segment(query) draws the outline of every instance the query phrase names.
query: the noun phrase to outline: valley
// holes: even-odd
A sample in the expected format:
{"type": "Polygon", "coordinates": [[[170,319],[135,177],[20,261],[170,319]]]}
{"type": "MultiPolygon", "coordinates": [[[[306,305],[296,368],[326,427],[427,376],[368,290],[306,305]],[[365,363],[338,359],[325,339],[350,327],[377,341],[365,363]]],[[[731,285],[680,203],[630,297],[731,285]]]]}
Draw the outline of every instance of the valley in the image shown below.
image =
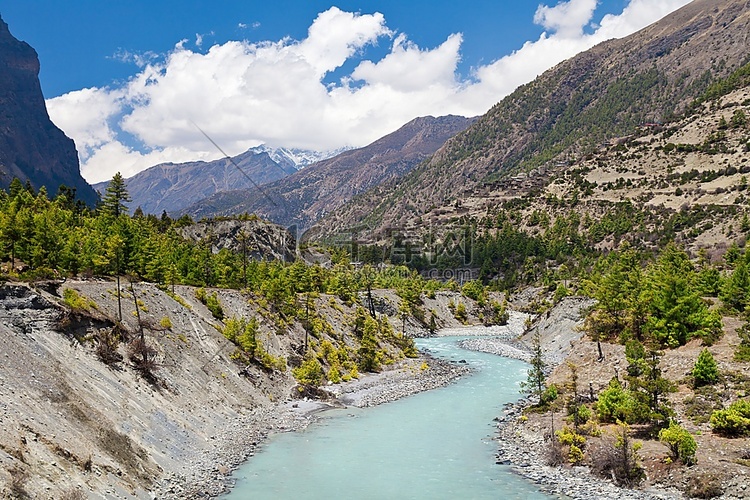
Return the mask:
{"type": "MultiPolygon", "coordinates": [[[[274,434],[319,428],[324,410],[352,411],[346,418],[380,419],[393,401],[411,417],[433,411],[409,396],[443,387],[453,420],[466,416],[470,429],[446,425],[445,440],[465,433],[493,449],[475,468],[485,476],[511,478],[517,493],[582,498],[746,498],[750,459],[750,193],[750,4],[745,0],[694,0],[640,31],[600,43],[560,63],[516,89],[479,117],[419,116],[365,147],[316,151],[262,146],[211,162],[160,163],[125,180],[120,174],[92,188],[80,177],[72,143],[49,121],[41,98],[37,53],[0,23],[0,62],[8,60],[0,85],[5,124],[0,129],[0,483],[0,496],[11,498],[217,498],[233,489],[234,480],[275,442],[274,434]],[[460,345],[446,345],[448,336],[462,337],[460,345]],[[494,375],[476,374],[491,363],[494,375]]],[[[393,462],[397,483],[380,482],[361,491],[403,498],[418,470],[393,462]]],[[[366,457],[409,419],[397,413],[364,448],[334,447],[336,455],[366,457]]],[[[440,490],[460,498],[465,474],[452,468],[440,490]]],[[[350,431],[347,424],[314,440],[312,449],[350,431]]],[[[407,446],[417,452],[442,443],[418,437],[407,446]]],[[[356,491],[372,463],[365,460],[349,490],[356,491]]],[[[327,496],[337,485],[326,479],[311,496],[327,496]]],[[[497,485],[489,480],[475,495],[494,497],[497,485]]],[[[429,473],[462,460],[448,454],[429,473]]],[[[339,474],[336,462],[313,477],[339,474]]],[[[272,455],[281,471],[294,460],[272,455]]],[[[273,483],[252,494],[272,497],[273,483]]]]}

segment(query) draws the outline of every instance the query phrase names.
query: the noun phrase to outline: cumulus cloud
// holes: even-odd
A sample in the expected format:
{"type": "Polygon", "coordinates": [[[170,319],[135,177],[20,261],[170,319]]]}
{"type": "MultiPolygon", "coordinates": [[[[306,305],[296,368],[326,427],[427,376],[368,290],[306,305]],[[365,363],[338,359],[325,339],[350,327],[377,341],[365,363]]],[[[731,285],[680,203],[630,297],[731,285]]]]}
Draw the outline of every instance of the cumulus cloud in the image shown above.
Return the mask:
{"type": "MultiPolygon", "coordinates": [[[[469,78],[460,80],[457,71],[463,34],[453,34],[437,47],[423,48],[410,41],[407,35],[390,30],[383,15],[349,13],[334,7],[316,16],[303,40],[286,39],[262,42],[232,41],[214,45],[204,52],[188,49],[186,40],[179,41],[169,54],[157,61],[152,57],[140,58],[141,70],[124,85],[112,88],[81,89],[47,101],[51,118],[76,142],[82,162],[82,175],[91,182],[106,180],[119,170],[127,177],[158,163],[212,159],[221,156],[193,125],[197,124],[230,154],[237,154],[259,144],[324,150],[345,146],[362,146],[390,132],[415,116],[452,114],[479,115],[516,88],[557,63],[604,40],[630,34],[683,5],[690,0],[631,0],[621,14],[604,16],[596,26],[592,22],[597,0],[568,0],[551,7],[542,4],[533,19],[546,30],[537,40],[528,42],[513,53],[475,69],[469,78]],[[378,60],[365,60],[362,50],[377,43],[388,43],[388,53],[378,60]],[[330,83],[330,74],[350,62],[355,67],[335,83],[330,83]]],[[[196,45],[206,41],[196,36],[196,45]]]]}
{"type": "Polygon", "coordinates": [[[545,5],[540,5],[535,13],[534,22],[542,26],[548,30],[553,31],[562,37],[580,36],[583,32],[583,28],[590,22],[598,4],[598,0],[568,0],[570,1],[560,3],[553,7],[545,5]]]}

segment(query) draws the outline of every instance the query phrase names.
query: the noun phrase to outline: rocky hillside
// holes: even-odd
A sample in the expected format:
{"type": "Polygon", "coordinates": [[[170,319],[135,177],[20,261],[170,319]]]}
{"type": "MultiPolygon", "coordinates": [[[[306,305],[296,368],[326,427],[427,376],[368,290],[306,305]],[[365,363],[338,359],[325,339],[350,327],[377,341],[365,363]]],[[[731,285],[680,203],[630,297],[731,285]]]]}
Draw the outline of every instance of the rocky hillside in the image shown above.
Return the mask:
{"type": "Polygon", "coordinates": [[[79,198],[93,206],[97,198],[96,193],[80,174],[78,158],[74,142],[52,123],[47,112],[38,77],[40,66],[36,51],[26,43],[18,40],[10,33],[8,25],[0,18],[0,108],[3,112],[0,116],[0,188],[7,188],[16,176],[23,182],[30,181],[34,188],[46,187],[48,194],[54,195],[61,184],[75,189],[79,198]]]}
{"type": "Polygon", "coordinates": [[[432,154],[450,138],[470,125],[474,120],[456,116],[418,118],[408,123],[395,132],[386,136],[363,148],[347,151],[332,158],[311,165],[288,177],[269,185],[264,189],[270,196],[263,196],[253,190],[219,193],[188,208],[184,212],[196,218],[219,215],[228,215],[246,212],[253,213],[285,226],[295,225],[305,229],[322,217],[341,206],[358,194],[387,181],[394,182],[432,154]]]}
{"type": "MultiPolygon", "coordinates": [[[[225,158],[208,162],[167,163],[154,166],[131,177],[126,180],[127,188],[132,199],[131,208],[141,207],[144,213],[159,215],[163,212],[172,213],[178,212],[196,201],[220,192],[241,189],[247,189],[252,196],[264,196],[253,184],[262,185],[280,179],[297,171],[293,162],[287,158],[279,162],[274,161],[267,151],[257,151],[253,149],[232,158],[225,158]]],[[[96,190],[103,193],[109,182],[103,182],[93,185],[96,190]]]]}
{"type": "Polygon", "coordinates": [[[195,242],[210,242],[212,253],[218,253],[223,248],[239,254],[244,254],[249,258],[255,259],[278,260],[289,262],[294,261],[296,254],[296,241],[294,236],[281,226],[251,216],[248,220],[229,219],[225,220],[206,220],[177,230],[183,238],[195,242]]]}
{"type": "MultiPolygon", "coordinates": [[[[472,126],[449,141],[428,161],[396,183],[382,185],[361,196],[319,223],[322,236],[338,233],[348,227],[363,225],[381,234],[385,228],[424,225],[424,216],[432,219],[440,212],[453,219],[466,214],[463,206],[456,210],[466,197],[506,199],[510,193],[521,193],[539,185],[525,182],[527,176],[534,177],[543,189],[546,179],[573,175],[571,167],[607,148],[616,147],[645,128],[655,133],[662,124],[670,130],[680,126],[680,117],[695,120],[714,112],[716,107],[725,104],[742,104],[741,95],[718,104],[714,98],[725,89],[720,82],[732,81],[731,86],[739,88],[747,84],[747,54],[750,13],[746,0],[734,0],[717,3],[710,0],[697,0],[655,24],[626,38],[605,42],[555,67],[501,101],[472,126]],[[710,101],[700,101],[709,92],[710,101]]],[[[639,155],[638,168],[668,176],[664,163],[650,163],[639,155]]],[[[663,185],[657,182],[648,186],[652,191],[663,185]]],[[[532,198],[539,199],[539,191],[533,191],[532,198]]],[[[743,141],[740,132],[733,142],[743,141]]],[[[656,133],[652,137],[659,138],[670,139],[656,133]]],[[[623,168],[612,161],[611,168],[623,168]]]]}

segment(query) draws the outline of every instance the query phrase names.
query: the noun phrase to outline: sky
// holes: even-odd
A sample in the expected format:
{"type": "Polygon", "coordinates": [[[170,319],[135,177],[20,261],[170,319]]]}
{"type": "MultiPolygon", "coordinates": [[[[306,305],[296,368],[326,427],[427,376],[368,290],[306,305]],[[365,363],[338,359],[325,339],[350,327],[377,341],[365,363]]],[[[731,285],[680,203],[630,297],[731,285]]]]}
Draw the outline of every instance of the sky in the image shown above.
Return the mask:
{"type": "Polygon", "coordinates": [[[203,130],[225,152],[233,156],[259,145],[320,150],[365,146],[418,116],[481,115],[512,91],[558,63],[607,39],[623,37],[653,23],[691,0],[553,0],[543,1],[456,0],[344,0],[334,3],[315,0],[278,0],[274,2],[251,0],[107,0],[0,0],[0,14],[15,36],[36,48],[41,62],[40,79],[51,119],[76,142],[83,176],[91,183],[109,179],[119,170],[126,178],[159,163],[217,159],[223,155],[199,130],[203,130]]]}

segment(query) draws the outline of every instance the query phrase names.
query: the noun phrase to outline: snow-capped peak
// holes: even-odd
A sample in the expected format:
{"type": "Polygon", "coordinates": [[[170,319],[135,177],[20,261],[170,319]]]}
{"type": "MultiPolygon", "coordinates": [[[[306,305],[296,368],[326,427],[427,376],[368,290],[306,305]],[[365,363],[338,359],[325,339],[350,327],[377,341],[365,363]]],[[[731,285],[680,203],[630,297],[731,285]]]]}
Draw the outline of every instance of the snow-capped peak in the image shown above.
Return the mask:
{"type": "Polygon", "coordinates": [[[256,153],[267,153],[271,159],[280,165],[287,165],[292,166],[297,169],[301,169],[310,164],[330,158],[350,149],[349,147],[345,147],[333,150],[325,151],[316,151],[293,148],[271,148],[264,144],[250,149],[256,153]]]}

